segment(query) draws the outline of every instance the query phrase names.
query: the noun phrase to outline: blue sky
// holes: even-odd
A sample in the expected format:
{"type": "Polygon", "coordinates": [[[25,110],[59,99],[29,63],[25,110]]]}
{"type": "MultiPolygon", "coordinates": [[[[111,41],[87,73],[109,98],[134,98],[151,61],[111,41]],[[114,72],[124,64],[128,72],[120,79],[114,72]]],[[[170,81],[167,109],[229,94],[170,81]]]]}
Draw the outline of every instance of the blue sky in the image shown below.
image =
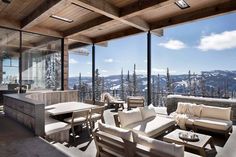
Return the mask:
{"type": "MultiPolygon", "coordinates": [[[[202,71],[217,70],[236,70],[235,66],[236,56],[236,14],[230,14],[226,15],[190,23],[180,25],[164,29],[164,37],[158,37],[152,34],[152,74],[166,74],[166,68],[169,67],[171,74],[187,74],[189,69],[193,72],[198,73],[202,71]]],[[[104,47],[96,46],[96,68],[99,68],[101,75],[105,76],[119,74],[122,68],[126,74],[128,70],[133,71],[133,65],[136,64],[137,73],[142,74],[146,74],[146,33],[136,35],[109,41],[108,43],[108,47],[104,47]]],[[[82,76],[91,76],[91,52],[88,57],[75,54],[70,54],[69,57],[70,64],[69,71],[69,77],[78,76],[81,71],[82,76]]],[[[91,51],[91,46],[86,47],[90,53],[91,51]]]]}

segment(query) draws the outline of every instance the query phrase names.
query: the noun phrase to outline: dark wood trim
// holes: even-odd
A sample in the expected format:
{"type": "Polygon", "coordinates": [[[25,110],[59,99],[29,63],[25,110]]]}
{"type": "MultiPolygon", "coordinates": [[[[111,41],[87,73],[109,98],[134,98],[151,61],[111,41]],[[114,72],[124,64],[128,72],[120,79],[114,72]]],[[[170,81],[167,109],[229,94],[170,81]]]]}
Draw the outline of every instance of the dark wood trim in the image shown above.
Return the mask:
{"type": "Polygon", "coordinates": [[[147,36],[147,105],[149,105],[153,102],[151,102],[152,98],[152,93],[151,78],[151,35],[150,31],[148,31],[147,36]]]}
{"type": "Polygon", "coordinates": [[[19,88],[20,86],[19,92],[22,93],[22,52],[23,54],[22,50],[23,52],[22,47],[22,43],[23,45],[22,40],[22,31],[19,31],[20,35],[19,33],[20,37],[19,40],[20,38],[20,44],[19,42],[20,46],[19,44],[20,47],[19,52],[20,50],[19,55],[20,53],[19,58],[19,88]]]}
{"type": "Polygon", "coordinates": [[[93,42],[92,49],[92,94],[93,92],[92,99],[94,103],[95,101],[95,45],[93,42]]]}

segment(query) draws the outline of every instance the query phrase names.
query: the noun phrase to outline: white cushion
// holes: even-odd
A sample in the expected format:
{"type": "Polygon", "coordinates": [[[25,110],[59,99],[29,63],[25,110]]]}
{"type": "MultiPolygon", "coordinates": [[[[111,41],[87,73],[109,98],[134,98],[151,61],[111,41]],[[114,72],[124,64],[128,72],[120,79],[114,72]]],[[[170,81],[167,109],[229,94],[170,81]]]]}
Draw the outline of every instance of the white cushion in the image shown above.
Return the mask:
{"type": "Polygon", "coordinates": [[[66,123],[59,121],[50,117],[48,112],[46,110],[45,115],[45,134],[48,135],[58,132],[66,130],[69,130],[70,129],[70,125],[66,123]]]}
{"type": "Polygon", "coordinates": [[[129,111],[118,111],[118,115],[120,120],[121,126],[122,127],[124,127],[130,124],[140,121],[142,121],[142,116],[139,108],[135,108],[137,109],[133,109],[129,111]]]}
{"type": "Polygon", "coordinates": [[[151,149],[153,149],[161,153],[165,153],[163,154],[177,157],[183,157],[184,155],[184,146],[173,144],[165,142],[151,138],[143,136],[134,132],[133,133],[133,139],[135,143],[140,144],[147,147],[151,149]]]}
{"type": "Polygon", "coordinates": [[[185,114],[187,110],[188,105],[192,104],[193,103],[179,102],[178,103],[176,112],[179,114],[185,114]]]}
{"type": "MultiPolygon", "coordinates": [[[[75,118],[74,119],[74,123],[85,122],[86,120],[86,118],[84,117],[77,117],[75,118]]],[[[71,117],[64,119],[64,121],[68,123],[72,123],[72,117],[71,117]]]]}
{"type": "Polygon", "coordinates": [[[230,120],[231,108],[232,107],[225,108],[221,107],[217,107],[202,105],[202,108],[201,117],[206,118],[213,118],[225,120],[230,120]]]}
{"type": "Polygon", "coordinates": [[[186,113],[187,114],[188,114],[199,117],[201,116],[202,106],[203,105],[199,105],[188,103],[190,104],[186,104],[186,110],[187,108],[186,113]]]}
{"type": "Polygon", "coordinates": [[[134,132],[150,137],[154,137],[161,132],[165,130],[176,123],[175,122],[173,119],[169,118],[162,117],[160,116],[156,116],[155,118],[151,118],[128,125],[124,128],[128,129],[132,129],[134,132]]]}
{"type": "Polygon", "coordinates": [[[194,125],[203,127],[211,129],[223,130],[227,130],[228,128],[232,126],[232,121],[223,120],[212,118],[199,118],[201,119],[197,119],[194,121],[194,125]]]}
{"type": "Polygon", "coordinates": [[[152,105],[154,104],[151,104],[147,107],[150,109],[154,109],[157,115],[158,114],[167,115],[167,108],[165,107],[156,107],[152,105]]]}
{"type": "Polygon", "coordinates": [[[111,134],[115,136],[117,136],[124,139],[128,140],[132,140],[132,132],[129,130],[124,129],[117,127],[109,125],[102,123],[99,122],[98,125],[98,129],[101,131],[111,134]]]}
{"type": "Polygon", "coordinates": [[[156,115],[156,113],[154,109],[151,109],[147,107],[142,107],[144,108],[140,108],[141,113],[143,121],[144,120],[148,118],[155,117],[156,115]]]}

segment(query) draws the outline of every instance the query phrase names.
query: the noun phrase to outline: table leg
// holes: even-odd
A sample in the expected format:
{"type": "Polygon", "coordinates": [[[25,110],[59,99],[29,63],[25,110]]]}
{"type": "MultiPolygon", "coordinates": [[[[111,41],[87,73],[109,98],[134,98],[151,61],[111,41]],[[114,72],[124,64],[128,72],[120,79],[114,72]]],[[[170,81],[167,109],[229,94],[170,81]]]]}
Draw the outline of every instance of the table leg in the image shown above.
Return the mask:
{"type": "Polygon", "coordinates": [[[204,149],[205,148],[201,148],[200,150],[199,148],[199,152],[201,156],[206,157],[206,153],[204,149]]]}

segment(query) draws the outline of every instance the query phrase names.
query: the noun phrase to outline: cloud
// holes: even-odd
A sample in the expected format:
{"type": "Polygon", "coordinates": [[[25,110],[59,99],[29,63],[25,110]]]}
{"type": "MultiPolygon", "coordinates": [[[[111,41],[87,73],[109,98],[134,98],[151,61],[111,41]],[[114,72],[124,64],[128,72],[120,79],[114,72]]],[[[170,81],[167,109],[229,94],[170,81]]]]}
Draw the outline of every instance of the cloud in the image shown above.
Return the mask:
{"type": "Polygon", "coordinates": [[[169,40],[169,41],[165,43],[161,43],[158,45],[172,50],[179,50],[185,48],[186,46],[182,41],[176,40],[169,40]]]}
{"type": "Polygon", "coordinates": [[[146,60],[145,58],[144,63],[147,63],[147,59],[146,60]]]}
{"type": "Polygon", "coordinates": [[[69,64],[77,64],[79,62],[72,58],[70,59],[69,60],[69,64]]]}
{"type": "Polygon", "coordinates": [[[105,70],[101,70],[102,73],[107,73],[109,71],[105,70]]]}
{"type": "Polygon", "coordinates": [[[113,59],[111,58],[107,59],[105,59],[104,62],[108,63],[112,63],[113,61],[113,59]]]}
{"type": "Polygon", "coordinates": [[[213,50],[217,50],[217,51],[229,49],[236,48],[236,30],[233,31],[227,31],[217,34],[212,34],[208,36],[202,36],[201,40],[200,38],[200,43],[198,47],[196,47],[203,51],[213,50]]]}
{"type": "Polygon", "coordinates": [[[88,65],[92,65],[92,63],[90,62],[85,63],[88,65]]]}

